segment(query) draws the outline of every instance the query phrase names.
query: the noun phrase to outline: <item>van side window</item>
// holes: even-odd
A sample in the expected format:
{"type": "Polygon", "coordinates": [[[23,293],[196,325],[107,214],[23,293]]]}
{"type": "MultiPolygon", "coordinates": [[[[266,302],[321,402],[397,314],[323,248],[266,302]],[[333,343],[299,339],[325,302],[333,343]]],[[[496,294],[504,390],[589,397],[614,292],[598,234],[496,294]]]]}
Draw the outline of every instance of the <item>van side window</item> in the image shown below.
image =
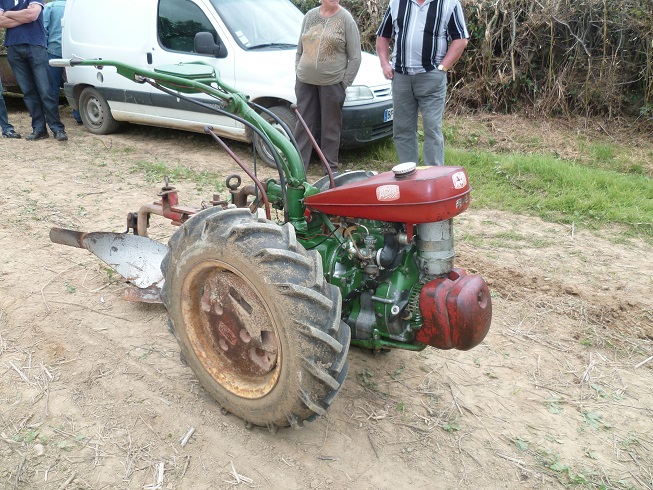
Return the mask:
{"type": "Polygon", "coordinates": [[[190,53],[194,53],[194,38],[196,33],[201,32],[210,32],[214,38],[214,42],[218,42],[218,37],[217,33],[208,19],[198,6],[193,2],[186,0],[160,0],[159,5],[157,26],[159,42],[163,48],[175,51],[190,53]]]}

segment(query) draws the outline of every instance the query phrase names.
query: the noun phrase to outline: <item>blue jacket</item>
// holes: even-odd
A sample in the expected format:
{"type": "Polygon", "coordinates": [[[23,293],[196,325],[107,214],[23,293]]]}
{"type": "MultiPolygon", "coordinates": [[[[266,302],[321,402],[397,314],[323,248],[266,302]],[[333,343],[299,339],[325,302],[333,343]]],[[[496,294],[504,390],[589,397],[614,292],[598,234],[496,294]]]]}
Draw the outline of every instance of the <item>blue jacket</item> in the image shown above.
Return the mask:
{"type": "Polygon", "coordinates": [[[48,53],[59,58],[62,56],[62,23],[66,1],[67,0],[55,0],[46,4],[43,13],[43,20],[47,38],[47,49],[48,53]]]}

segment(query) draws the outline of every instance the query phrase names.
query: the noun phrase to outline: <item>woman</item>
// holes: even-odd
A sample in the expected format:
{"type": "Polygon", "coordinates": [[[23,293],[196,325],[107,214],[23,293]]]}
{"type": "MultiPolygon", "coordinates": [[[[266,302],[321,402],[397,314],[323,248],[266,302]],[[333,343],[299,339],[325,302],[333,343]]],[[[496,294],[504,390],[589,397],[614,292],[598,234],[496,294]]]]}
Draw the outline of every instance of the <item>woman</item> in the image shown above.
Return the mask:
{"type": "MultiPolygon", "coordinates": [[[[307,12],[303,20],[297,51],[295,64],[297,81],[295,89],[298,109],[313,135],[320,129],[321,136],[320,147],[331,169],[337,172],[342,120],[342,109],[345,98],[345,91],[353,82],[361,63],[361,52],[360,37],[356,23],[349,12],[339,5],[339,0],[321,0],[321,5],[307,12]]],[[[308,168],[313,148],[309,137],[299,121],[294,131],[306,172],[308,168]]]]}

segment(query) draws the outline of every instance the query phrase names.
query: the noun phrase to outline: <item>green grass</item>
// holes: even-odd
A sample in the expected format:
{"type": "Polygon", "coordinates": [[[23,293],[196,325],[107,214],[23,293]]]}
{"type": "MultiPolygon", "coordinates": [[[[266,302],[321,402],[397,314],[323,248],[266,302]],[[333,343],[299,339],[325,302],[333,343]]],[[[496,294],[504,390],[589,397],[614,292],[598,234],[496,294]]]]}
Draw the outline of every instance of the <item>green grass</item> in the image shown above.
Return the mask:
{"type": "Polygon", "coordinates": [[[185,181],[190,181],[195,183],[198,189],[209,188],[216,191],[222,191],[225,187],[224,178],[221,174],[204,171],[199,172],[187,166],[177,165],[173,166],[160,162],[155,163],[144,161],[137,161],[131,169],[131,173],[144,173],[148,181],[153,182],[163,182],[167,176],[172,186],[174,182],[185,181]]]}
{"type": "Polygon", "coordinates": [[[559,159],[545,155],[499,155],[487,152],[471,152],[467,150],[449,149],[447,161],[466,167],[474,190],[473,197],[476,205],[538,216],[548,221],[564,223],[574,223],[592,228],[613,224],[622,225],[629,229],[653,238],[653,180],[641,175],[626,174],[613,170],[589,167],[573,161],[559,159]]]}
{"type": "MultiPolygon", "coordinates": [[[[653,240],[653,180],[646,175],[640,164],[626,161],[618,147],[602,144],[587,144],[580,160],[564,159],[548,154],[501,153],[478,149],[468,137],[461,137],[454,128],[448,128],[452,141],[447,141],[445,159],[447,164],[466,167],[472,187],[472,206],[503,210],[540,217],[549,222],[570,224],[591,229],[617,226],[627,236],[639,236],[649,241],[653,240]]],[[[392,140],[370,147],[364,152],[346,152],[346,169],[362,168],[383,171],[389,170],[397,159],[392,140]]]]}

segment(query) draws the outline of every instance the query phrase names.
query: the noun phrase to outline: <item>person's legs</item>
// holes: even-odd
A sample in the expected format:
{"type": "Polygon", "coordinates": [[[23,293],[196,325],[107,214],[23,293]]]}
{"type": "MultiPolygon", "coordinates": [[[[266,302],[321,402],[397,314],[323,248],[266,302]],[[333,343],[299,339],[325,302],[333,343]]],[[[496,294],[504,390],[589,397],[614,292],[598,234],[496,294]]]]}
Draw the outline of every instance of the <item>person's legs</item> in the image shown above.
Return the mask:
{"type": "Polygon", "coordinates": [[[13,125],[10,124],[8,120],[8,114],[5,101],[2,95],[3,90],[2,82],[0,78],[0,126],[2,130],[2,134],[7,132],[15,130],[14,129],[13,125]]]}
{"type": "Polygon", "coordinates": [[[33,78],[32,69],[30,46],[25,44],[20,44],[7,47],[7,56],[12,70],[24,97],[24,101],[32,119],[32,129],[34,133],[41,134],[47,132],[45,118],[41,101],[36,84],[33,78]]]}
{"type": "Polygon", "coordinates": [[[447,77],[445,72],[436,70],[415,76],[414,88],[422,116],[424,138],[423,149],[423,157],[424,165],[444,166],[444,140],[442,132],[442,120],[444,107],[446,99],[447,77]]]}
{"type": "Polygon", "coordinates": [[[330,168],[335,173],[338,169],[338,161],[342,123],[342,109],[346,95],[345,87],[341,84],[337,84],[319,87],[319,92],[321,112],[321,138],[320,147],[330,168]]]}
{"type": "Polygon", "coordinates": [[[56,99],[52,91],[52,82],[50,74],[50,67],[48,61],[48,54],[46,48],[39,46],[30,46],[33,77],[42,105],[46,121],[53,133],[64,131],[65,128],[60,119],[58,100],[59,102],[58,91],[56,99]]]}
{"type": "Polygon", "coordinates": [[[418,105],[413,92],[412,81],[415,75],[407,75],[396,73],[392,83],[394,115],[393,124],[393,138],[397,154],[399,159],[399,163],[412,162],[417,163],[419,158],[418,145],[417,125],[418,105]]]}
{"type": "MultiPolygon", "coordinates": [[[[62,86],[63,74],[63,67],[57,67],[49,66],[50,75],[51,83],[51,90],[54,97],[58,102],[59,98],[60,90],[62,86]]],[[[60,58],[48,52],[48,60],[56,59],[60,58]]]]}
{"type": "MultiPolygon", "coordinates": [[[[297,107],[300,115],[305,122],[314,137],[319,123],[320,111],[320,105],[318,87],[310,84],[305,84],[297,79],[295,88],[297,103],[297,107]]],[[[313,146],[308,134],[299,120],[295,129],[294,135],[298,145],[304,166],[307,173],[313,149],[313,146]]]]}

